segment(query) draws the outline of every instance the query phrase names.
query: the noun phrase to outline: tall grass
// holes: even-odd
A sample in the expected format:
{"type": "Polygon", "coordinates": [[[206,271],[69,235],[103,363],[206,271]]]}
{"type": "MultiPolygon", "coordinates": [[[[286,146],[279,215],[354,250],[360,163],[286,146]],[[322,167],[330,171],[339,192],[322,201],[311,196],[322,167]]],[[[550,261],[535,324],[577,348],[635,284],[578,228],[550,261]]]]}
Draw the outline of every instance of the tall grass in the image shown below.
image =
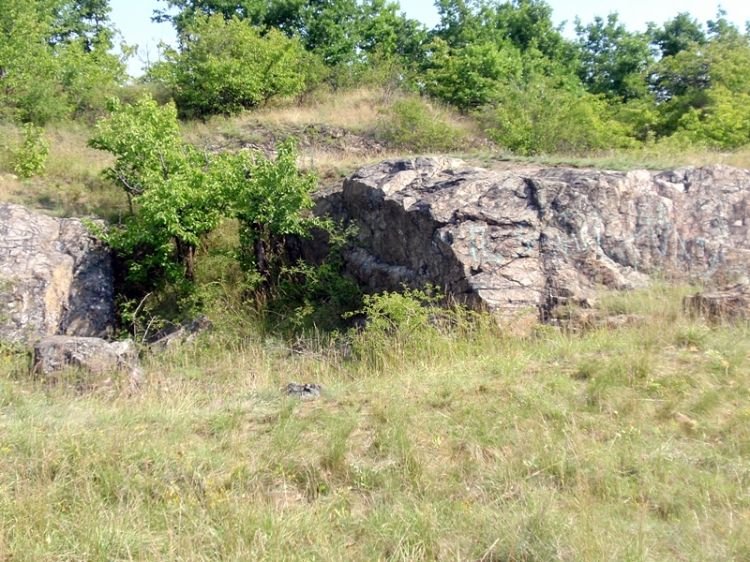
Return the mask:
{"type": "Polygon", "coordinates": [[[644,324],[615,330],[596,329],[579,334],[543,327],[527,337],[517,337],[480,317],[454,316],[449,323],[428,315],[389,323],[371,323],[353,338],[354,352],[346,352],[341,343],[290,347],[279,340],[218,330],[191,346],[146,358],[146,386],[137,396],[106,389],[84,395],[64,386],[47,387],[24,376],[23,358],[4,352],[0,393],[0,559],[19,560],[747,560],[750,550],[750,330],[746,324],[710,327],[682,315],[678,302],[683,291],[662,288],[609,302],[612,310],[647,313],[644,324]],[[322,382],[323,398],[309,402],[286,398],[280,390],[289,380],[322,382]],[[366,352],[381,349],[381,360],[366,352]]]}

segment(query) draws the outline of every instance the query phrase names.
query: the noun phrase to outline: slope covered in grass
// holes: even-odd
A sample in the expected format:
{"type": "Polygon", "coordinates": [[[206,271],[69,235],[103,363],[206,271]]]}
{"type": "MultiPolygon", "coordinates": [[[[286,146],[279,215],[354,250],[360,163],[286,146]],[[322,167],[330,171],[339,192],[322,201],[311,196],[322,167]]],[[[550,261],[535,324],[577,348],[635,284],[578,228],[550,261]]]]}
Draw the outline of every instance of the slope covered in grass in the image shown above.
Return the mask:
{"type": "Polygon", "coordinates": [[[523,337],[476,316],[455,313],[444,323],[421,313],[394,323],[375,322],[343,344],[306,340],[293,347],[246,331],[245,337],[219,328],[192,347],[148,359],[145,389],[133,396],[112,386],[78,393],[73,385],[46,386],[28,379],[24,357],[4,352],[0,381],[0,559],[11,560],[657,560],[746,560],[750,554],[750,336],[749,326],[709,325],[681,314],[681,289],[657,289],[605,300],[605,309],[643,315],[638,326],[578,333],[545,326],[523,337]],[[285,397],[280,389],[291,380],[323,383],[323,398],[308,402],[285,397]]]}
{"type": "MultiPolygon", "coordinates": [[[[334,185],[363,165],[387,158],[421,154],[451,154],[481,166],[495,168],[558,165],[615,169],[664,169],[690,165],[721,164],[750,167],[750,153],[746,150],[724,152],[657,142],[636,148],[574,154],[552,154],[529,157],[517,156],[488,140],[477,120],[417,96],[371,87],[318,95],[299,103],[271,106],[232,117],[214,117],[204,121],[189,121],[182,124],[185,139],[202,149],[213,151],[251,149],[272,152],[279,141],[291,136],[299,140],[300,167],[315,171],[323,184],[334,185]]],[[[67,216],[90,214],[115,218],[127,211],[127,203],[121,193],[101,177],[101,171],[112,162],[106,153],[89,148],[87,142],[95,133],[87,124],[70,122],[46,126],[44,137],[51,148],[43,174],[27,180],[20,179],[14,171],[16,153],[21,142],[21,132],[17,126],[5,123],[0,129],[5,140],[0,146],[0,200],[21,203],[67,216]]]]}

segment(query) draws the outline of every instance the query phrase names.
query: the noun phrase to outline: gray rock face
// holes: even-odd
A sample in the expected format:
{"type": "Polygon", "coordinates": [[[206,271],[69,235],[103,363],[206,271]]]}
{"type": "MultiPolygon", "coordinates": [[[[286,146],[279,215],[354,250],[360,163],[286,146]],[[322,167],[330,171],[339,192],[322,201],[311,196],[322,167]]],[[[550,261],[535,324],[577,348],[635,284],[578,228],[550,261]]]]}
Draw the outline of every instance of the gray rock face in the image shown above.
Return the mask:
{"type": "Polygon", "coordinates": [[[346,256],[348,270],[369,290],[389,290],[432,283],[463,301],[508,313],[536,306],[544,314],[560,303],[587,301],[598,286],[621,289],[643,286],[654,273],[669,278],[707,278],[717,274],[728,276],[745,273],[750,265],[750,171],[719,166],[654,173],[646,171],[616,172],[553,168],[523,174],[470,167],[458,159],[420,158],[413,160],[393,160],[363,168],[344,182],[343,189],[320,196],[316,211],[357,226],[357,240],[346,256]]]}
{"type": "Polygon", "coordinates": [[[136,347],[132,341],[108,342],[99,338],[89,337],[51,336],[40,339],[34,346],[34,372],[48,378],[60,372],[70,368],[80,369],[89,373],[103,377],[116,373],[123,373],[128,375],[132,387],[140,384],[141,374],[136,347]]]}
{"type": "Polygon", "coordinates": [[[18,205],[0,204],[0,340],[13,342],[30,343],[43,336],[60,334],[83,336],[104,336],[111,330],[114,324],[114,307],[112,266],[109,252],[89,234],[84,225],[78,219],[59,219],[36,213],[18,205]]]}

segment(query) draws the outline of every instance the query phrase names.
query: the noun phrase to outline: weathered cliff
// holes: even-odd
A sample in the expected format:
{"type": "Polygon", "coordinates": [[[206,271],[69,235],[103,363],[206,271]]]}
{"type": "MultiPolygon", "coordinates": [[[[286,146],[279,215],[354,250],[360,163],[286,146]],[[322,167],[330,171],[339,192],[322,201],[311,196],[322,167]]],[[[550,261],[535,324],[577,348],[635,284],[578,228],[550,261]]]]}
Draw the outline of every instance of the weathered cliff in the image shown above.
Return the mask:
{"type": "Polygon", "coordinates": [[[342,189],[320,195],[316,211],[357,226],[358,236],[345,255],[349,271],[369,290],[398,289],[401,285],[418,286],[431,282],[458,298],[499,312],[537,307],[543,314],[559,303],[588,300],[598,286],[621,289],[643,286],[654,275],[677,279],[743,276],[750,266],[750,171],[725,167],[687,168],[666,172],[617,172],[554,168],[527,173],[487,170],[468,166],[461,160],[438,158],[387,161],[361,169],[345,181],[342,189]]]}

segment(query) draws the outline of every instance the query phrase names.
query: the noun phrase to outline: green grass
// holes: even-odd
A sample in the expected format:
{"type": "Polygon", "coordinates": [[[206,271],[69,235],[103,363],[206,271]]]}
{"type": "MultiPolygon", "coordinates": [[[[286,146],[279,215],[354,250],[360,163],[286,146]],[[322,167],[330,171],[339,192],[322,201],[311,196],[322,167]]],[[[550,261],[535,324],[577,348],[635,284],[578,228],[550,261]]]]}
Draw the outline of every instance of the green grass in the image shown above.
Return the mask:
{"type": "Polygon", "coordinates": [[[302,348],[248,334],[243,338],[221,329],[185,349],[146,359],[146,387],[135,396],[111,388],[82,394],[66,386],[47,387],[25,375],[26,356],[4,352],[0,370],[0,560],[483,560],[490,561],[748,560],[750,547],[750,326],[709,326],[681,315],[679,302],[684,290],[661,288],[608,300],[607,311],[648,314],[644,325],[576,334],[543,326],[528,337],[517,337],[493,323],[458,317],[450,330],[407,325],[407,331],[372,327],[352,341],[353,355],[336,345],[310,342],[302,348]],[[285,398],[280,390],[289,380],[322,382],[326,391],[319,401],[303,402],[285,398]],[[374,359],[369,350],[388,349],[374,359]]]}
{"type": "Polygon", "coordinates": [[[112,162],[109,154],[87,147],[87,141],[93,134],[92,128],[83,124],[71,122],[47,126],[44,136],[51,147],[43,175],[21,180],[14,172],[13,151],[20,141],[19,128],[8,124],[0,124],[0,132],[5,139],[0,148],[0,201],[11,202],[45,210],[50,213],[62,216],[94,215],[115,220],[127,211],[127,201],[121,190],[102,178],[101,172],[112,162]]]}

